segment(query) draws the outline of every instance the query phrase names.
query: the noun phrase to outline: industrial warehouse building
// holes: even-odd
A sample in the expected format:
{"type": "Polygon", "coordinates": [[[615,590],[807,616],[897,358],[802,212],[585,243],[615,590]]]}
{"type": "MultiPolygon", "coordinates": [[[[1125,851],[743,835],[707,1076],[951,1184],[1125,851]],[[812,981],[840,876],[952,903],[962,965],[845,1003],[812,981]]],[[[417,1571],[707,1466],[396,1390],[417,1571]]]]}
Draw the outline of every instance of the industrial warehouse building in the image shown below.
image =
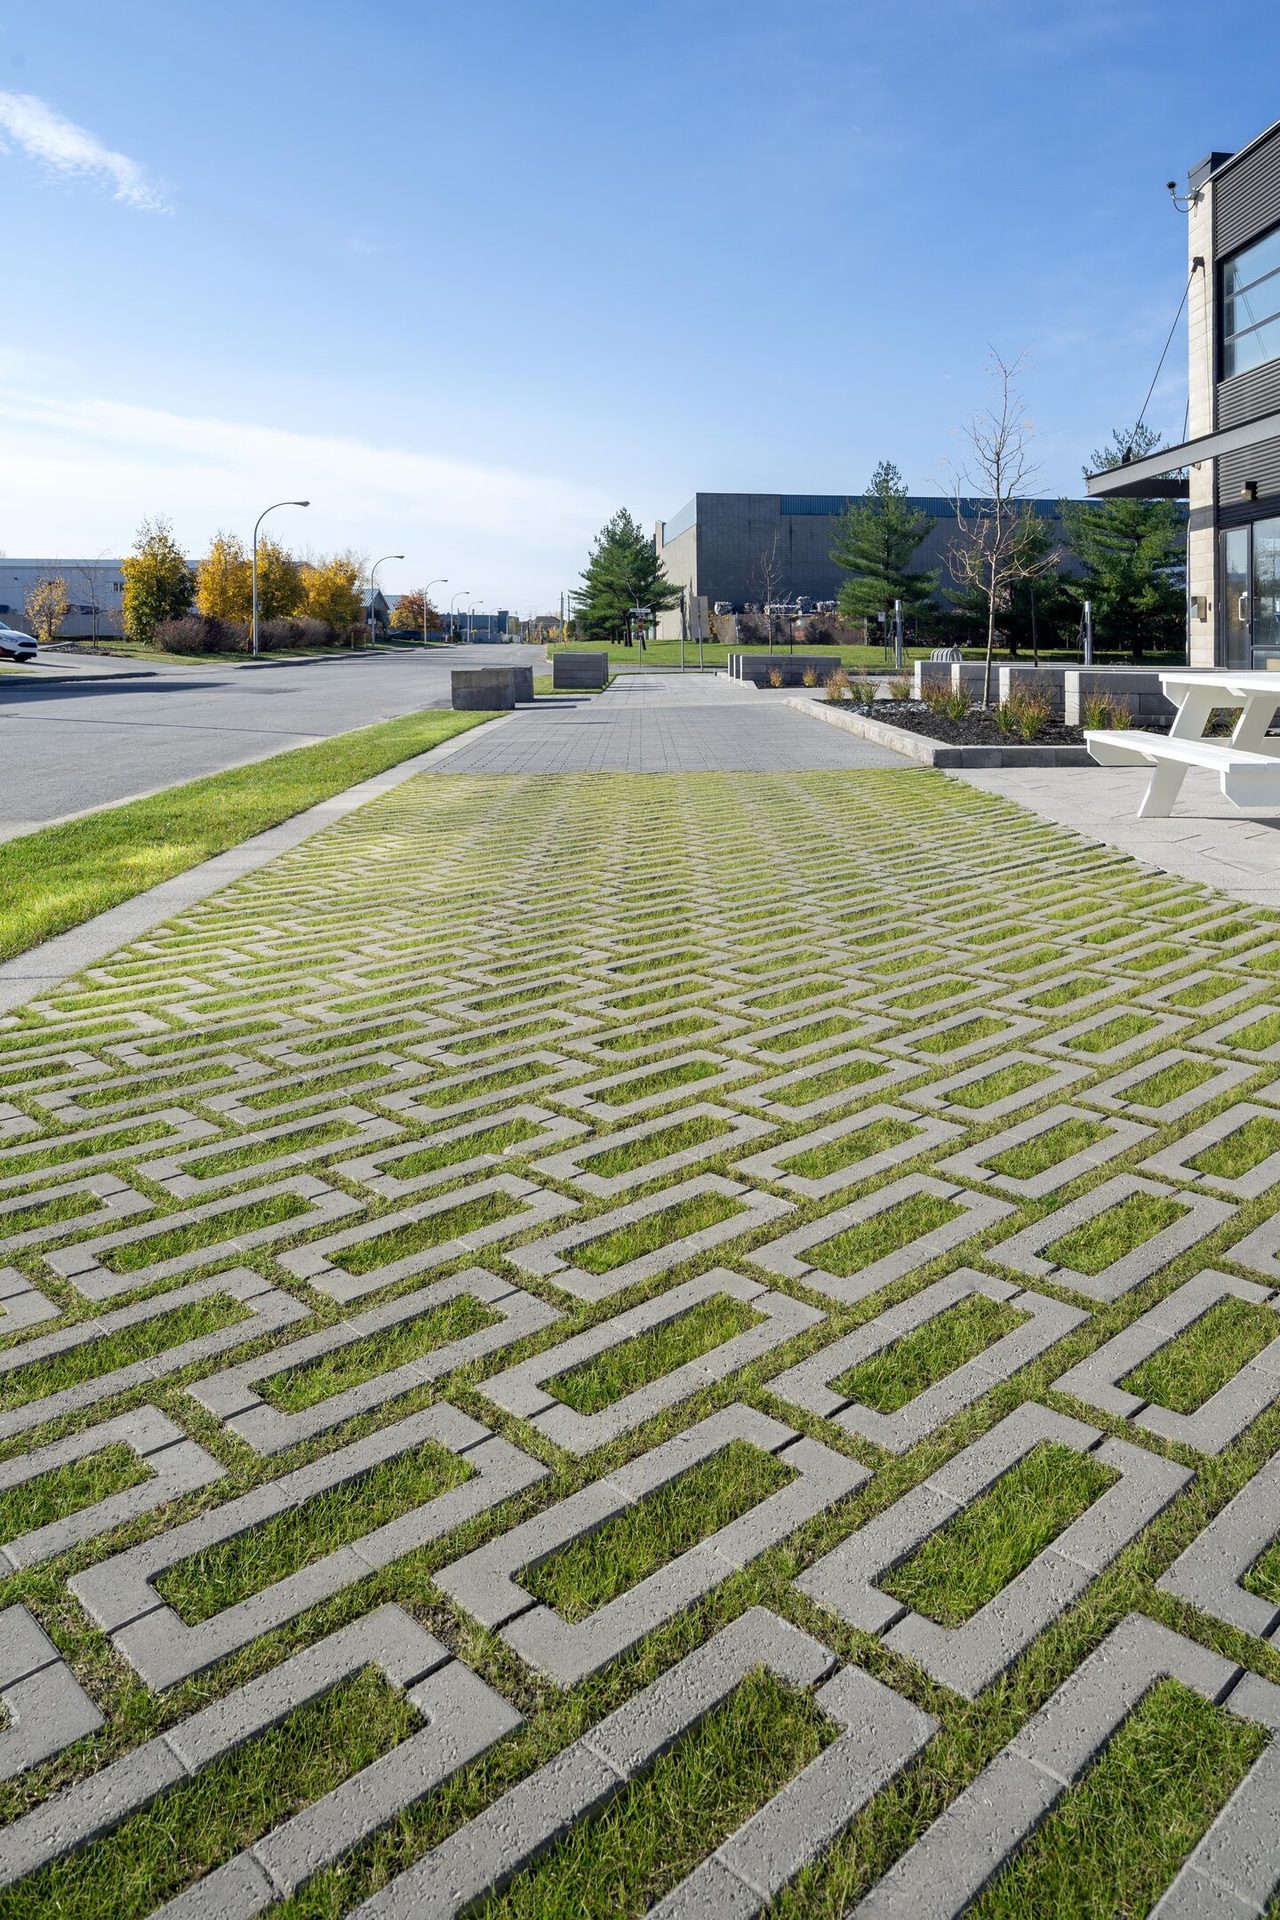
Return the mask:
{"type": "MultiPolygon", "coordinates": [[[[847,576],[830,557],[841,519],[855,495],[791,495],[744,493],[698,493],[683,509],[655,528],[655,546],[668,578],[685,592],[686,615],[695,631],[697,620],[721,602],[735,609],[764,602],[763,564],[770,555],[777,575],[772,596],[776,601],[834,601],[847,576]]],[[[948,583],[945,551],[957,540],[956,501],[943,495],[910,498],[910,509],[927,514],[935,523],[918,548],[914,563],[919,572],[938,571],[940,600],[948,583]]],[[[1050,538],[1061,540],[1058,501],[1036,499],[1026,504],[1049,523],[1050,538]]],[[[663,615],[658,630],[660,638],[679,638],[681,615],[678,609],[663,615]]],[[[1073,570],[1069,555],[1063,570],[1073,570]]]]}
{"type": "Polygon", "coordinates": [[[1090,496],[1184,497],[1189,501],[1188,577],[1190,661],[1193,666],[1265,667],[1280,662],[1280,126],[1279,121],[1234,154],[1212,152],[1189,172],[1187,189],[1188,441],[1089,479],[1090,496]]]}

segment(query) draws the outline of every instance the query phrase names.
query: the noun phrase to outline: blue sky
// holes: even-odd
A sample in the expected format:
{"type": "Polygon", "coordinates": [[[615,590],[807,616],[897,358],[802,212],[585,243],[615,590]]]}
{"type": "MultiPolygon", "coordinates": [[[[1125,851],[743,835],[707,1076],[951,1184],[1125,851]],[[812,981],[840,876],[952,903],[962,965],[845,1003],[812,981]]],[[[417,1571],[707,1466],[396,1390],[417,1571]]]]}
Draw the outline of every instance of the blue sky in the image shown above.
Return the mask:
{"type": "MultiPolygon", "coordinates": [[[[380,577],[395,589],[441,574],[489,606],[547,607],[578,572],[592,531],[623,502],[647,525],[703,490],[848,491],[889,456],[919,493],[946,489],[964,418],[984,401],[987,343],[1025,363],[1044,493],[1075,489],[1088,451],[1137,412],[1185,282],[1185,232],[1162,187],[1213,147],[1238,147],[1280,114],[1256,2],[980,0],[653,0],[642,9],[607,0],[254,0],[61,0],[0,11],[0,219],[9,271],[0,323],[0,548],[15,554],[122,551],[142,513],[166,509],[193,551],[220,525],[248,531],[258,506],[286,494],[314,500],[286,529],[297,545],[405,551],[380,577]]],[[[1185,349],[1179,336],[1148,417],[1174,438],[1182,433],[1185,349]]]]}

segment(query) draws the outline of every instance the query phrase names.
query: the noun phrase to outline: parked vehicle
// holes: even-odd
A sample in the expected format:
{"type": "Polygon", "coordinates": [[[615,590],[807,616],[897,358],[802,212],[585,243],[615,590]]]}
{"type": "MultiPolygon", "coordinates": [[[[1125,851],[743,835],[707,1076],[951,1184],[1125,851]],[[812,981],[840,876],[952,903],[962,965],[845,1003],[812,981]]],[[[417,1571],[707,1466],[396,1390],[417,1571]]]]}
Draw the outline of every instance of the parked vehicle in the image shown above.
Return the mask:
{"type": "Polygon", "coordinates": [[[37,643],[34,637],[0,622],[0,656],[24,663],[35,661],[37,654],[37,643]]]}

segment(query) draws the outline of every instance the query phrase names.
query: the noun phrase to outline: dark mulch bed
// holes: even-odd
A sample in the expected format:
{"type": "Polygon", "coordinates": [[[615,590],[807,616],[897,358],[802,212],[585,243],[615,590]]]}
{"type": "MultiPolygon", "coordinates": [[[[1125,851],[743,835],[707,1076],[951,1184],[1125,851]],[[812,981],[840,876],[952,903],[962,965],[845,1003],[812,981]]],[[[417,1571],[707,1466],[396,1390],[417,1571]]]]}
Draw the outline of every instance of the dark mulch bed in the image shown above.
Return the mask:
{"type": "Polygon", "coordinates": [[[1003,733],[997,725],[993,709],[971,708],[964,721],[954,720],[916,702],[878,700],[872,704],[858,704],[853,710],[862,715],[948,744],[981,746],[994,745],[1009,747],[1044,745],[1052,746],[1083,745],[1083,731],[1077,727],[1051,722],[1029,739],[1018,733],[1003,733]]]}

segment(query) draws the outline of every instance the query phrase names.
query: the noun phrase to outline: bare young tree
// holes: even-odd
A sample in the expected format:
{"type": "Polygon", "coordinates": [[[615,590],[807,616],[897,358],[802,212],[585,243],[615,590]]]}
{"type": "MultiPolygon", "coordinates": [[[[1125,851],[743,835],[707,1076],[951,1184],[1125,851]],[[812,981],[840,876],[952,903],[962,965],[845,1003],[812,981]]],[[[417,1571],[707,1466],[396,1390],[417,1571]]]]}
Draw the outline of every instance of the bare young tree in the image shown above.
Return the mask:
{"type": "Polygon", "coordinates": [[[1061,558],[1059,549],[1046,542],[1027,497],[1040,469],[1029,459],[1033,428],[1016,384],[1022,363],[1021,356],[1010,365],[992,348],[989,365],[995,388],[994,402],[984,413],[972,415],[964,430],[968,446],[967,463],[957,474],[954,495],[957,536],[945,555],[950,576],[960,586],[978,591],[986,603],[986,638],[982,706],[989,705],[992,660],[997,617],[1018,581],[1036,579],[1055,570],[1061,558]]]}
{"type": "Polygon", "coordinates": [[[783,576],[783,565],[778,550],[778,536],[775,531],[769,547],[761,551],[754,566],[751,578],[753,587],[759,587],[760,603],[767,619],[768,649],[772,654],[774,626],[773,608],[783,576]]]}
{"type": "Polygon", "coordinates": [[[107,583],[112,570],[104,564],[105,556],[99,555],[96,560],[86,562],[73,569],[73,583],[82,596],[82,609],[87,607],[92,619],[92,642],[96,648],[99,639],[102,615],[107,611],[106,602],[107,583]]]}

